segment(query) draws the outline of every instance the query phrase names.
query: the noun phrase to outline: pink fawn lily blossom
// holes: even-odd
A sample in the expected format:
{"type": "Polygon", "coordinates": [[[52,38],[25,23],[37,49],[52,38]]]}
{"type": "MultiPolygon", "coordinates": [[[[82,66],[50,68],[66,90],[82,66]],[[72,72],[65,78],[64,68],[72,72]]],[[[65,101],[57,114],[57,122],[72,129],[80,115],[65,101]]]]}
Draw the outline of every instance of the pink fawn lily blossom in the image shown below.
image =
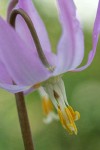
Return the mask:
{"type": "Polygon", "coordinates": [[[79,112],[73,110],[73,109],[68,103],[65,90],[64,83],[62,79],[62,74],[66,72],[71,71],[77,72],[86,69],[92,62],[95,55],[98,40],[100,31],[100,18],[99,20],[100,12],[100,1],[99,1],[97,13],[94,25],[92,37],[93,43],[93,47],[88,56],[88,60],[85,66],[77,68],[81,63],[83,59],[84,55],[84,36],[78,20],[76,16],[76,8],[73,0],[57,0],[57,4],[59,12],[59,19],[62,29],[62,34],[57,46],[57,53],[55,54],[52,52],[51,47],[46,29],[43,22],[40,17],[34,5],[31,0],[11,0],[8,9],[8,21],[12,10],[16,10],[20,9],[27,13],[31,20],[34,26],[40,42],[41,46],[46,58],[48,61],[51,67],[46,67],[42,62],[38,54],[37,49],[35,43],[32,38],[31,34],[27,25],[22,17],[19,14],[16,19],[15,30],[5,21],[0,17],[0,72],[1,70],[0,77],[0,87],[10,92],[15,93],[22,91],[26,93],[39,89],[39,92],[42,97],[43,101],[43,105],[44,111],[47,116],[48,123],[52,119],[59,119],[53,111],[53,104],[57,110],[60,121],[64,128],[71,134],[77,134],[77,128],[74,122],[80,118],[79,112]],[[17,84],[13,86],[13,80],[17,84]]]}

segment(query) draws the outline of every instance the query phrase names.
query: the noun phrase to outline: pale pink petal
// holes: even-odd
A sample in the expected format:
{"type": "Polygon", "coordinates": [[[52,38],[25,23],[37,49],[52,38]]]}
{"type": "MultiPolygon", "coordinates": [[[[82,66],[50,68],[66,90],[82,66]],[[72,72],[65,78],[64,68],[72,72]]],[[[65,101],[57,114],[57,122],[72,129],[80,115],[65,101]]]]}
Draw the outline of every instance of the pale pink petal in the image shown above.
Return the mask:
{"type": "Polygon", "coordinates": [[[73,0],[57,0],[58,4],[60,17],[60,21],[62,26],[62,35],[58,45],[58,54],[57,69],[55,70],[55,74],[57,74],[65,72],[73,69],[80,65],[81,61],[82,62],[84,54],[84,41],[83,34],[81,29],[80,24],[76,17],[76,8],[74,4],[73,0]]]}
{"type": "Polygon", "coordinates": [[[5,83],[12,84],[12,80],[7,70],[6,69],[5,64],[4,66],[3,61],[2,63],[0,59],[0,83],[5,83]]]}
{"type": "Polygon", "coordinates": [[[5,66],[11,77],[17,85],[28,86],[30,86],[35,84],[38,82],[40,82],[45,80],[49,78],[51,74],[49,70],[48,72],[48,69],[44,67],[37,54],[37,53],[34,52],[34,49],[32,49],[25,44],[21,39],[19,35],[17,35],[17,34],[12,27],[11,28],[9,24],[2,20],[4,19],[0,18],[0,59],[5,65],[5,66]]]}
{"type": "Polygon", "coordinates": [[[96,18],[94,24],[93,32],[92,39],[93,43],[93,47],[88,56],[88,60],[85,66],[83,66],[72,71],[81,71],[85,69],[89,66],[90,66],[90,65],[92,62],[94,58],[96,51],[96,49],[99,37],[100,33],[100,0],[99,1],[97,12],[96,18]]]}
{"type": "Polygon", "coordinates": [[[14,93],[21,92],[22,91],[27,90],[31,87],[20,86],[16,85],[13,85],[12,79],[13,80],[10,76],[7,70],[6,69],[5,65],[0,61],[0,88],[2,88],[10,92],[14,93]]]}

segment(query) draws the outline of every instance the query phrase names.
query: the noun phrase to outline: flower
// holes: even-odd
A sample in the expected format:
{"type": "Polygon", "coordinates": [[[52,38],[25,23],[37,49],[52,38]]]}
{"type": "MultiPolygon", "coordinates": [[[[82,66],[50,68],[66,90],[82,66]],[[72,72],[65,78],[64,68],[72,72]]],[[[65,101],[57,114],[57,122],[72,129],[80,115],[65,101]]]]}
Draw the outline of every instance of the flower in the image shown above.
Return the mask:
{"type": "Polygon", "coordinates": [[[44,107],[45,112],[49,118],[53,111],[52,105],[49,100],[49,97],[57,110],[60,120],[63,126],[70,134],[77,133],[77,128],[74,122],[80,118],[79,112],[73,110],[73,109],[68,103],[65,90],[64,83],[61,77],[63,73],[70,71],[81,71],[87,68],[91,63],[94,57],[96,50],[96,48],[100,31],[100,23],[99,19],[100,11],[100,3],[99,1],[98,9],[94,25],[93,32],[93,47],[89,54],[88,60],[86,65],[80,68],[76,68],[81,64],[84,56],[84,38],[83,33],[78,20],[76,17],[76,8],[73,0],[57,0],[58,7],[59,11],[59,18],[62,28],[62,34],[59,42],[57,48],[57,54],[55,54],[51,51],[51,47],[47,33],[44,24],[31,0],[12,0],[9,5],[8,12],[8,21],[12,10],[16,10],[20,9],[24,11],[30,18],[34,26],[45,57],[50,66],[45,66],[43,63],[44,59],[40,59],[36,44],[33,40],[30,32],[28,27],[23,18],[19,15],[17,16],[16,21],[15,30],[5,21],[0,17],[0,72],[1,70],[0,77],[0,87],[5,89],[10,92],[15,93],[22,91],[26,93],[40,88],[40,94],[42,95],[44,102],[43,101],[44,107]],[[17,84],[13,86],[13,80],[17,84]],[[40,85],[42,88],[41,90],[40,85]]]}

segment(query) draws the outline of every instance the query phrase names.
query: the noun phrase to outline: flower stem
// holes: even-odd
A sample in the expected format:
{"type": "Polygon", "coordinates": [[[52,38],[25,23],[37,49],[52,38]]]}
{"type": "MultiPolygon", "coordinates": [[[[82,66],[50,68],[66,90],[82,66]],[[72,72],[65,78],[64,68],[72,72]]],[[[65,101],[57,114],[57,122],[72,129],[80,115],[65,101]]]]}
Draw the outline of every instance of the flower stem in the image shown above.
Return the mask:
{"type": "Polygon", "coordinates": [[[24,96],[22,92],[18,92],[20,93],[16,93],[15,95],[17,108],[19,119],[21,130],[24,144],[25,150],[34,150],[34,145],[33,144],[31,132],[28,118],[27,111],[25,103],[24,96]]]}
{"type": "Polygon", "coordinates": [[[9,23],[14,29],[15,27],[16,19],[17,15],[21,15],[24,20],[26,23],[31,34],[37,50],[39,57],[42,62],[46,68],[47,68],[51,71],[53,70],[51,69],[52,67],[49,63],[44,53],[39,40],[37,33],[35,29],[34,24],[33,24],[31,19],[28,15],[24,10],[20,8],[21,9],[16,9],[11,12],[9,19],[9,23]]]}

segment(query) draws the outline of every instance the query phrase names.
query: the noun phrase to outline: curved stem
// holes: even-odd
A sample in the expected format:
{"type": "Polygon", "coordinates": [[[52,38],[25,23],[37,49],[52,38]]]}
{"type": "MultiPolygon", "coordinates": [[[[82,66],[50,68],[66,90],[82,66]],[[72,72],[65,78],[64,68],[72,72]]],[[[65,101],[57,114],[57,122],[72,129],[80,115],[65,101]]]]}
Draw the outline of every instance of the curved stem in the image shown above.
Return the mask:
{"type": "Polygon", "coordinates": [[[9,22],[11,25],[12,26],[15,28],[15,23],[17,15],[21,15],[25,21],[29,29],[33,39],[35,43],[38,54],[40,59],[45,66],[50,70],[52,69],[50,68],[52,68],[47,59],[45,56],[40,43],[38,37],[34,26],[30,18],[26,12],[22,9],[15,9],[17,10],[13,10],[10,16],[9,22]]]}
{"type": "Polygon", "coordinates": [[[7,12],[7,20],[9,23],[9,16],[11,12],[18,2],[18,0],[11,0],[9,3],[8,9],[7,12]]]}
{"type": "Polygon", "coordinates": [[[16,102],[18,113],[20,125],[23,139],[25,150],[34,150],[34,148],[32,138],[30,127],[28,117],[26,108],[24,98],[24,96],[22,92],[17,93],[15,94],[16,102]]]}

